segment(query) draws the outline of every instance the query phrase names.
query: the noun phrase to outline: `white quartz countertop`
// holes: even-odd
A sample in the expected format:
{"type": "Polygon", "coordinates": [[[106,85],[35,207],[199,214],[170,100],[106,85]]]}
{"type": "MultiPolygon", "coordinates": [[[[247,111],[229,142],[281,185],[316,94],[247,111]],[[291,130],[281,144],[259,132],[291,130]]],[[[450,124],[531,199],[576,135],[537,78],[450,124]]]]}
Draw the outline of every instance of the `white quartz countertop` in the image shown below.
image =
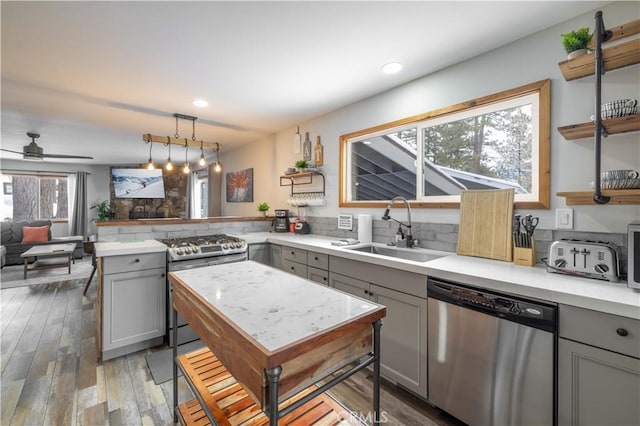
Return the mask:
{"type": "Polygon", "coordinates": [[[145,240],[143,241],[119,242],[96,242],[94,246],[95,252],[97,257],[101,257],[125,255],[160,252],[164,252],[168,249],[166,245],[155,240],[145,240]]]}
{"type": "Polygon", "coordinates": [[[439,254],[443,257],[425,262],[418,262],[387,257],[354,251],[344,247],[335,246],[330,243],[340,238],[314,235],[298,235],[287,233],[273,233],[261,232],[241,235],[250,244],[265,242],[279,244],[376,264],[479,287],[552,302],[570,305],[631,318],[640,319],[640,291],[628,288],[625,283],[614,283],[547,272],[544,266],[539,264],[534,267],[519,266],[512,263],[467,256],[459,256],[454,253],[425,250],[431,253],[439,254]]]}
{"type": "Polygon", "coordinates": [[[269,351],[274,351],[323,331],[354,320],[384,307],[293,275],[252,261],[248,261],[170,272],[205,299],[215,308],[269,351]]]}

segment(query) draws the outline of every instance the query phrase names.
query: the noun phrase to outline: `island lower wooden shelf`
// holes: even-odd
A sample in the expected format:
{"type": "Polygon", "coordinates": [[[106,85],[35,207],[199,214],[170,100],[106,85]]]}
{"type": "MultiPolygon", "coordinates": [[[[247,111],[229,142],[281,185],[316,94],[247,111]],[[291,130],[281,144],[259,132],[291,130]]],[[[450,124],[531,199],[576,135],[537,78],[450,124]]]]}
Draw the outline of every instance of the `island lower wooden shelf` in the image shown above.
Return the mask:
{"type": "MultiPolygon", "coordinates": [[[[606,135],[611,135],[636,131],[640,131],[640,114],[636,114],[627,116],[602,120],[602,125],[606,135]]],[[[595,126],[594,122],[587,122],[583,123],[558,127],[558,130],[566,140],[574,140],[593,137],[595,133],[595,126]]]]}
{"type": "MultiPolygon", "coordinates": [[[[257,405],[251,397],[208,348],[204,348],[181,356],[177,359],[180,367],[201,396],[219,425],[241,425],[252,426],[265,425],[269,424],[269,418],[257,405]]],[[[278,420],[280,425],[302,424],[307,425],[333,425],[338,424],[365,425],[347,409],[328,395],[322,393],[278,420]]],[[[179,405],[178,410],[183,424],[203,426],[211,424],[199,401],[195,399],[179,405]]],[[[282,410],[318,388],[314,385],[300,392],[293,397],[281,403],[278,408],[282,410]]]]}
{"type": "MultiPolygon", "coordinates": [[[[625,190],[601,190],[602,195],[612,197],[608,204],[629,205],[640,205],[640,189],[629,189],[625,190]]],[[[556,192],[557,196],[566,198],[566,205],[597,205],[593,199],[593,191],[574,191],[570,192],[556,192]]]]}

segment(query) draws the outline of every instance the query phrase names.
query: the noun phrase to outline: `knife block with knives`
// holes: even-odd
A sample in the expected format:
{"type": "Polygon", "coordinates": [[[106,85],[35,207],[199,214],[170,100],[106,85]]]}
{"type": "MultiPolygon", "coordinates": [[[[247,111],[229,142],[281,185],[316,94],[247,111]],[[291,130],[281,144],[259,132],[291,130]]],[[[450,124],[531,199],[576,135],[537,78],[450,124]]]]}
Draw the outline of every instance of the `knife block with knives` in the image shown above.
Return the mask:
{"type": "Polygon", "coordinates": [[[526,266],[534,266],[536,262],[535,255],[535,240],[531,239],[530,242],[530,247],[519,247],[514,245],[513,263],[517,265],[526,266]]]}
{"type": "Polygon", "coordinates": [[[514,247],[513,262],[518,265],[525,266],[534,266],[536,262],[535,253],[535,240],[533,237],[534,231],[538,224],[539,218],[528,214],[521,219],[520,214],[515,214],[513,221],[513,235],[514,247]]]}

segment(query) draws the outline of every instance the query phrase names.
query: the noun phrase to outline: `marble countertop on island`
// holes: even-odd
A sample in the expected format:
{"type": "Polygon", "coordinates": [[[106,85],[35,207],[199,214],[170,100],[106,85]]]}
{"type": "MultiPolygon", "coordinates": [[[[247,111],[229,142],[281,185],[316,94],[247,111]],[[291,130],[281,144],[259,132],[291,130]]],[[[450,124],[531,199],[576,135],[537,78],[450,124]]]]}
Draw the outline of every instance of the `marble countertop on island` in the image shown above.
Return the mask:
{"type": "Polygon", "coordinates": [[[385,308],[377,304],[301,278],[292,274],[251,261],[171,272],[171,274],[190,287],[227,318],[267,350],[272,352],[326,330],[351,321],[385,308]]]}

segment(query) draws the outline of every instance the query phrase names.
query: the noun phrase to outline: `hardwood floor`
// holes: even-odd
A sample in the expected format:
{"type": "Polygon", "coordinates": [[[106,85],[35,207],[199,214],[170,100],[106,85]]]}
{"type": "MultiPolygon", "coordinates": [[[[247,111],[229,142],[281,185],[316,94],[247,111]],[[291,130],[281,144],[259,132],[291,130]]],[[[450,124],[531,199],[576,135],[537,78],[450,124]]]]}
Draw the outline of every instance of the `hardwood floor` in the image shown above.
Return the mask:
{"type": "MultiPolygon", "coordinates": [[[[93,301],[95,294],[95,285],[91,286],[86,297],[82,296],[85,280],[73,280],[55,284],[47,284],[0,290],[0,363],[1,425],[161,425],[172,424],[172,389],[171,380],[158,386],[154,383],[144,357],[151,349],[101,363],[97,363],[93,301]]],[[[454,419],[391,384],[384,382],[381,394],[381,407],[388,425],[460,425],[454,419]]],[[[331,390],[333,395],[353,412],[366,414],[370,409],[371,382],[367,372],[361,372],[331,390]]],[[[193,398],[181,377],[179,383],[179,401],[185,401],[193,398]]]]}

